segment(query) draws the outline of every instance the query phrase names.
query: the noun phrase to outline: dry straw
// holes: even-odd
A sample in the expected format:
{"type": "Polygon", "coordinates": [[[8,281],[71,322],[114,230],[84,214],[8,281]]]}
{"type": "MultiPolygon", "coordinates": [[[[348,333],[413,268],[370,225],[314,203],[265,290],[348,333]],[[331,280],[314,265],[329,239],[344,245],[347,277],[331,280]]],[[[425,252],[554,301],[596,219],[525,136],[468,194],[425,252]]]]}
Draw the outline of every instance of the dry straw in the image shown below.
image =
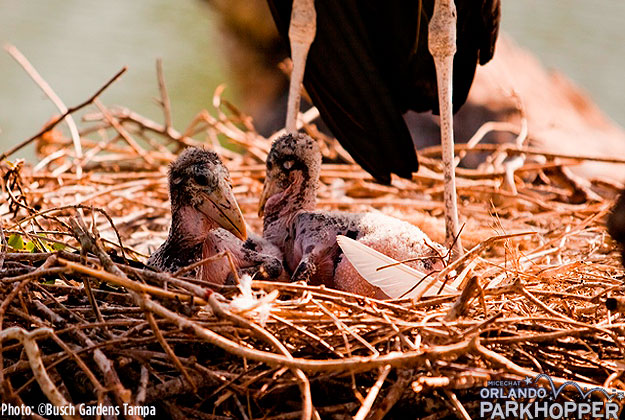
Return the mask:
{"type": "MultiPolygon", "coordinates": [[[[623,297],[623,272],[604,227],[604,217],[619,186],[599,181],[586,183],[572,176],[567,167],[594,157],[548,154],[526,147],[527,130],[491,125],[485,128],[518,131],[519,143],[513,146],[479,145],[480,137],[456,150],[489,154],[481,168],[458,170],[465,243],[475,249],[439,275],[468,286],[463,294],[417,301],[379,301],[321,287],[265,281],[253,281],[254,293],[272,307],[267,321],[261,325],[251,312],[238,313],[228,305],[237,289],[154,272],[140,264],[165,237],[169,219],[166,179],[167,164],[187,145],[201,145],[219,153],[230,170],[237,198],[251,227],[260,230],[256,207],[264,176],[264,160],[271,142],[254,131],[251,119],[215,93],[212,114],[202,110],[182,132],[173,128],[167,91],[159,63],[158,76],[164,123],[156,122],[125,108],[105,106],[98,98],[103,88],[79,106],[64,109],[63,116],[90,106],[79,126],[79,144],[60,130],[57,117],[25,143],[34,141],[41,161],[33,166],[10,158],[19,147],[11,148],[0,163],[1,184],[0,321],[0,400],[15,403],[155,405],[162,417],[210,419],[241,418],[337,418],[380,419],[387,414],[434,419],[454,415],[465,418],[476,413],[480,388],[490,379],[519,379],[547,372],[557,384],[571,379],[586,386],[625,389],[621,377],[625,346],[621,313],[610,313],[605,306],[606,297],[623,297]]],[[[440,147],[424,150],[422,169],[413,181],[394,179],[392,186],[380,186],[352,162],[338,144],[307,122],[315,111],[303,115],[301,127],[320,142],[325,157],[320,192],[320,208],[358,211],[377,209],[420,225],[435,240],[443,237],[440,147]]]]}

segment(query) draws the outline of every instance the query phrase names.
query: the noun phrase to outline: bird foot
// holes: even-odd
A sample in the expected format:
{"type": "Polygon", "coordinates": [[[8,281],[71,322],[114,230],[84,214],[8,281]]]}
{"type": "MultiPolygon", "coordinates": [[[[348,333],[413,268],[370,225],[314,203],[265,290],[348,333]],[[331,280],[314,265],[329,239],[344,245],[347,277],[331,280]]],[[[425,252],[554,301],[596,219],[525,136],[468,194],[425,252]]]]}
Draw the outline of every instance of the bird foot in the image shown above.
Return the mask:
{"type": "Polygon", "coordinates": [[[307,259],[303,259],[298,265],[295,270],[291,278],[291,282],[301,282],[308,283],[308,282],[312,276],[316,271],[316,267],[314,263],[307,259]]]}
{"type": "Polygon", "coordinates": [[[283,270],[283,267],[281,262],[277,259],[273,259],[260,265],[258,269],[258,277],[262,279],[274,279],[279,278],[283,270]]]}

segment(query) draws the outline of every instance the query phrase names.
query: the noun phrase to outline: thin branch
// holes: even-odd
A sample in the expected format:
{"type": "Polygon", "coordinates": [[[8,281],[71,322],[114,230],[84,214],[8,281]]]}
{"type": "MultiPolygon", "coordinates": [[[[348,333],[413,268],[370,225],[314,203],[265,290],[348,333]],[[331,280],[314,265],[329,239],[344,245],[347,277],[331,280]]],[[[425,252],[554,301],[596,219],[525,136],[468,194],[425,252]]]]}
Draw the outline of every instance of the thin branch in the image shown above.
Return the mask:
{"type": "MultiPolygon", "coordinates": [[[[70,403],[67,401],[49,376],[41,359],[41,354],[38,346],[35,340],[39,337],[54,334],[50,328],[39,328],[30,332],[18,327],[10,327],[0,331],[0,342],[9,339],[17,340],[22,343],[24,349],[29,361],[34,376],[42,391],[46,396],[50,402],[58,407],[67,407],[70,403]]],[[[77,420],[78,417],[67,414],[62,416],[66,420],[77,420]]]]}
{"type": "MultiPolygon", "coordinates": [[[[32,65],[29,61],[14,45],[6,44],[4,48],[22,67],[33,80],[50,99],[61,113],[65,113],[69,110],[60,98],[32,65]]],[[[77,176],[81,178],[82,170],[80,162],[83,156],[82,148],[77,127],[72,116],[69,113],[64,119],[68,126],[74,147],[77,176]]]]}
{"type": "Polygon", "coordinates": [[[159,103],[163,109],[165,126],[165,130],[168,134],[172,128],[172,123],[171,106],[166,85],[164,78],[164,74],[163,70],[162,59],[158,58],[156,61],[156,66],[157,78],[159,87],[159,91],[161,96],[159,103]]]}
{"type": "Polygon", "coordinates": [[[0,161],[5,159],[43,135],[51,130],[67,116],[94,102],[102,93],[106,89],[120,77],[128,68],[124,67],[118,72],[89,98],[83,102],[73,107],[69,108],[60,116],[47,124],[36,134],[16,145],[0,155],[0,161]]]}
{"type": "Polygon", "coordinates": [[[364,420],[368,416],[380,390],[386,379],[391,370],[391,365],[387,365],[382,368],[380,373],[376,381],[369,391],[361,407],[358,411],[356,415],[354,416],[354,420],[364,420]]]}

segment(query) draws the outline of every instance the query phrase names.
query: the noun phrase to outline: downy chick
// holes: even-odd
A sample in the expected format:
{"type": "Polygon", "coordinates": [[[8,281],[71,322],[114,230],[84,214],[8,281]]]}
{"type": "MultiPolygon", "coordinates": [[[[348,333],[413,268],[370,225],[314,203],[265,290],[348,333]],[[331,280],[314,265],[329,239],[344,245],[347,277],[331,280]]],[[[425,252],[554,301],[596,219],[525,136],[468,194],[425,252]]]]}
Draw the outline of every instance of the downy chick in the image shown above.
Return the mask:
{"type": "MultiPolygon", "coordinates": [[[[172,273],[203,259],[227,250],[231,253],[235,264],[240,273],[256,274],[263,278],[277,278],[282,271],[282,255],[278,248],[257,235],[253,235],[247,238],[247,231],[243,217],[233,194],[228,171],[215,153],[198,148],[188,148],[170,165],[168,178],[171,204],[172,220],[167,240],[149,257],[148,264],[160,270],[172,273]]],[[[196,277],[219,284],[227,283],[232,273],[228,261],[224,258],[203,264],[193,273],[196,277]]]]}
{"type": "Polygon", "coordinates": [[[321,163],[321,154],[317,143],[305,134],[289,135],[281,137],[274,142],[267,159],[267,174],[260,202],[259,215],[263,216],[263,237],[280,248],[283,253],[286,268],[292,272],[292,281],[306,281],[372,297],[387,298],[385,294],[362,278],[344,256],[336,242],[337,235],[345,235],[399,261],[417,257],[423,259],[409,264],[420,271],[428,273],[443,267],[442,256],[448,251],[442,246],[430,240],[422,231],[412,224],[378,213],[371,212],[361,213],[332,212],[315,210],[321,163]]]}

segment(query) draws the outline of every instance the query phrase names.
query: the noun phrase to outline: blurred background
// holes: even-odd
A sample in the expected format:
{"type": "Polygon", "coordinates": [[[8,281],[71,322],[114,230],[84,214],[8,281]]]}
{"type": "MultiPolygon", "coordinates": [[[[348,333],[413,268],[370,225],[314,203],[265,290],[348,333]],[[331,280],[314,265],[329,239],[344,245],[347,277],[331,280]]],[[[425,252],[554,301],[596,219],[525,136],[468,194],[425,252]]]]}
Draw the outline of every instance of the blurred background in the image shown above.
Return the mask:
{"type": "MultiPolygon", "coordinates": [[[[153,99],[158,96],[155,68],[155,58],[162,58],[176,128],[183,129],[200,109],[210,108],[213,92],[219,84],[226,83],[225,96],[254,117],[261,129],[268,130],[282,114],[270,115],[272,96],[280,97],[285,78],[274,70],[285,51],[273,36],[273,24],[266,13],[264,1],[204,0],[106,0],[66,0],[59,2],[36,0],[0,0],[0,42],[16,45],[69,107],[85,100],[125,64],[129,71],[100,98],[107,105],[121,104],[158,121],[162,120],[161,112],[153,99]]],[[[625,63],[625,36],[622,31],[625,3],[621,0],[503,0],[502,28],[518,43],[532,51],[547,67],[560,70],[584,89],[610,117],[621,125],[625,125],[625,84],[622,80],[625,63]]],[[[0,51],[0,150],[31,136],[57,111],[24,71],[9,55],[0,51]]],[[[28,147],[14,156],[32,158],[34,149],[28,147]]]]}

